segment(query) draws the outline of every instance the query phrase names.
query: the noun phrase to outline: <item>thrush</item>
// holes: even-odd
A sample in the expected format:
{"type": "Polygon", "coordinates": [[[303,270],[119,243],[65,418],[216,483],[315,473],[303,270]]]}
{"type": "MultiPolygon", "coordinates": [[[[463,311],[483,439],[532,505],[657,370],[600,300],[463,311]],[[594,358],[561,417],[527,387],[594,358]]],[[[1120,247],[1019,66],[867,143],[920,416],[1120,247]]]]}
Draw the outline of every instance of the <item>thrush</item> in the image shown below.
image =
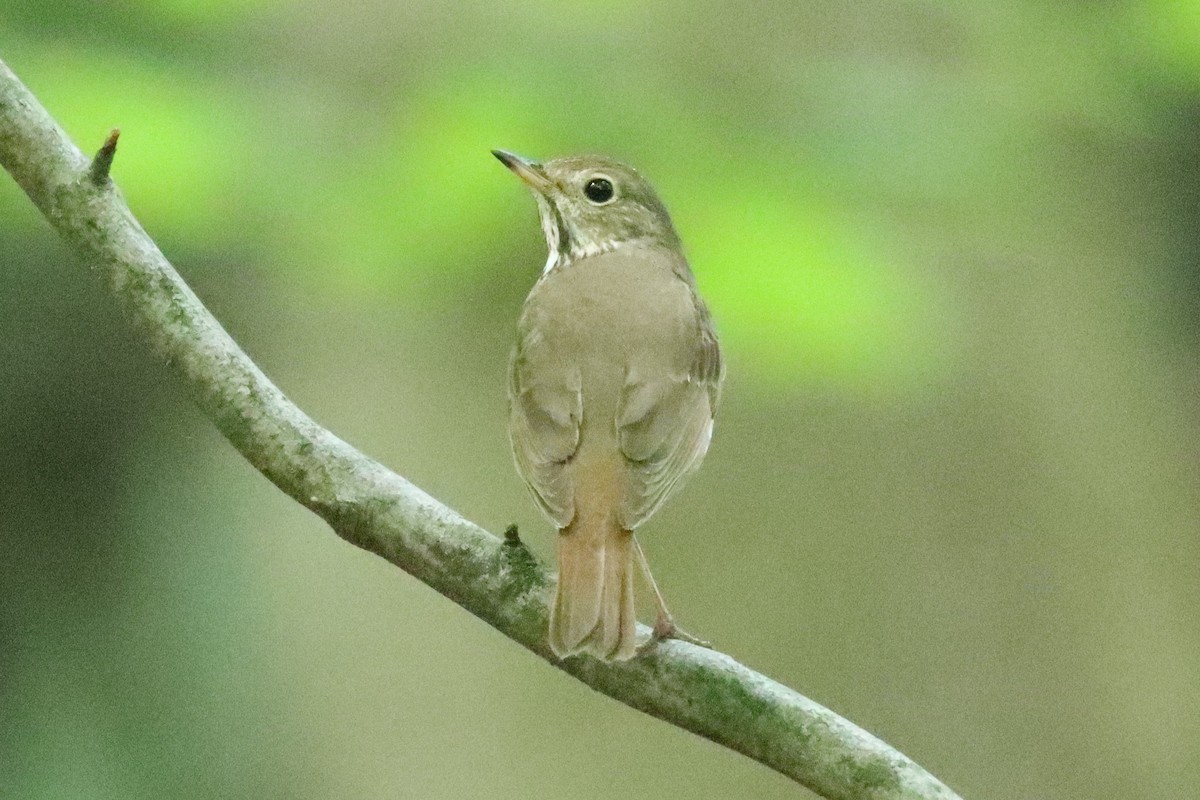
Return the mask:
{"type": "Polygon", "coordinates": [[[676,627],[634,534],[700,464],[709,447],[724,371],[717,337],[668,212],[650,184],[634,168],[597,156],[563,158],[539,163],[499,150],[492,152],[534,192],[549,253],[546,265],[523,306],[509,368],[509,433],[516,466],[541,511],[557,526],[558,580],[550,617],[548,645],[559,658],[582,653],[606,660],[626,660],[637,652],[633,562],[638,561],[658,603],[653,637],[690,638],[676,627]]]}

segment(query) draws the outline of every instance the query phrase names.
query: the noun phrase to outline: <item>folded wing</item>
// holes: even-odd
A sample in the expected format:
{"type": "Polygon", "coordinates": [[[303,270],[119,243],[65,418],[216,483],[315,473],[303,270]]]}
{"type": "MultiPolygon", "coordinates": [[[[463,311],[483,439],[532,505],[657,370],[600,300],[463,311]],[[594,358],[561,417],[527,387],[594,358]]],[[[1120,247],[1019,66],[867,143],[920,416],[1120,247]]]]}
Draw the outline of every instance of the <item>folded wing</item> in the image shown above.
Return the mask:
{"type": "Polygon", "coordinates": [[[633,368],[628,373],[618,412],[617,426],[619,445],[627,463],[625,500],[620,511],[622,525],[631,531],[652,515],[691,472],[699,466],[710,443],[723,370],[717,342],[703,314],[699,345],[687,368],[674,373],[646,375],[633,368]]]}
{"type": "Polygon", "coordinates": [[[516,465],[540,508],[559,528],[565,528],[575,515],[573,491],[565,467],[578,448],[582,415],[581,381],[577,370],[561,370],[539,381],[532,378],[525,366],[520,341],[511,359],[509,371],[510,435],[516,465]]]}

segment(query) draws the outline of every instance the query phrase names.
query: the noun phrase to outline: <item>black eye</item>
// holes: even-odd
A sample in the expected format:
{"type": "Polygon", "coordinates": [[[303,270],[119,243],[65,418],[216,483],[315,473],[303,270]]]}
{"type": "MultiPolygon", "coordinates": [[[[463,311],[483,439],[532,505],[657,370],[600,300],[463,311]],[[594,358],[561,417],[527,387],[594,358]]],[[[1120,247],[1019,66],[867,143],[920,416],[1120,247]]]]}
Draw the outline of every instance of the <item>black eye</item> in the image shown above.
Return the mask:
{"type": "Polygon", "coordinates": [[[587,198],[592,202],[598,204],[602,204],[607,202],[613,198],[614,194],[614,188],[611,182],[607,178],[596,177],[588,181],[584,188],[584,192],[587,198]]]}

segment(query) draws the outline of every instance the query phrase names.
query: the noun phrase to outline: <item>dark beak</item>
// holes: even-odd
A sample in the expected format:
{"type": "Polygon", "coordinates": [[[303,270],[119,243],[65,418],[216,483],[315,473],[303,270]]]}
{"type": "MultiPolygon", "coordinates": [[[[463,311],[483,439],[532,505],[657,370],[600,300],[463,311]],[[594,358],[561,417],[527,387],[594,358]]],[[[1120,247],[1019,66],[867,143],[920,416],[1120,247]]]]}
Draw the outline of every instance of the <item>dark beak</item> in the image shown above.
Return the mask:
{"type": "Polygon", "coordinates": [[[532,189],[544,194],[550,188],[551,183],[538,163],[510,152],[496,149],[490,152],[527,185],[532,189]]]}

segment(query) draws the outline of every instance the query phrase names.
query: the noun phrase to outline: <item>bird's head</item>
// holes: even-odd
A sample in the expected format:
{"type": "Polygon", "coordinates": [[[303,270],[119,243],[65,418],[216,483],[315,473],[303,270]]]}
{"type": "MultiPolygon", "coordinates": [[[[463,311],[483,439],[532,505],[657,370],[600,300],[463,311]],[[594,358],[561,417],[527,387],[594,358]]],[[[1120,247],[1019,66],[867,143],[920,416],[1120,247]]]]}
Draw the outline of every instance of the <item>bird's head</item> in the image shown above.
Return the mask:
{"type": "Polygon", "coordinates": [[[680,244],[667,210],[649,183],[632,168],[608,158],[597,156],[567,157],[539,163],[502,150],[494,150],[493,154],[532,190],[538,203],[542,225],[550,252],[546,271],[567,265],[580,258],[610,251],[624,244],[635,243],[679,250],[680,244]]]}

